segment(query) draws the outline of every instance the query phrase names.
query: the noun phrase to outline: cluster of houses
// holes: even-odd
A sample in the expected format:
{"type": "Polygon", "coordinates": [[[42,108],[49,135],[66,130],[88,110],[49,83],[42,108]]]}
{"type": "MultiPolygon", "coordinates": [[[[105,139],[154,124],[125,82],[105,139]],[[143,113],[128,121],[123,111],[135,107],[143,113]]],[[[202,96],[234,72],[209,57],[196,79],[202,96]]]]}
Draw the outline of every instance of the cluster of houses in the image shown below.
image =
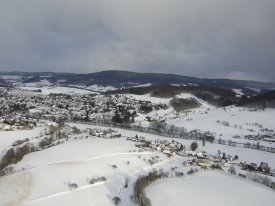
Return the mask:
{"type": "Polygon", "coordinates": [[[184,149],[184,146],[180,143],[176,141],[172,140],[171,142],[166,140],[161,140],[157,139],[153,141],[154,140],[149,140],[143,137],[138,137],[136,134],[136,136],[131,138],[127,138],[127,140],[135,141],[140,143],[136,143],[136,146],[140,148],[146,148],[152,150],[150,151],[162,152],[167,155],[170,156],[177,154],[175,153],[184,149]]]}
{"type": "Polygon", "coordinates": [[[61,119],[65,121],[83,120],[88,121],[105,121],[110,122],[116,119],[113,117],[118,117],[121,122],[128,121],[135,122],[134,117],[136,117],[138,112],[141,113],[146,113],[155,110],[168,108],[167,104],[158,103],[158,104],[147,101],[143,101],[133,98],[133,96],[124,94],[108,95],[80,94],[53,94],[45,95],[21,90],[17,88],[0,88],[0,115],[5,123],[12,125],[19,123],[19,127],[26,120],[16,120],[21,118],[25,115],[26,118],[45,119],[55,121],[61,119]]]}
{"type": "Polygon", "coordinates": [[[138,137],[137,135],[134,137],[130,137],[126,139],[129,140],[136,142],[136,146],[143,149],[149,149],[152,151],[158,152],[162,152],[168,156],[172,156],[176,154],[184,157],[188,157],[192,158],[184,162],[185,167],[186,166],[194,165],[205,166],[210,166],[218,163],[221,164],[226,167],[229,167],[232,161],[233,161],[239,158],[236,154],[233,158],[233,156],[220,153],[218,156],[214,156],[204,151],[198,151],[200,152],[189,150],[185,150],[185,146],[178,142],[173,140],[172,141],[155,139],[157,140],[149,140],[143,137],[138,137]]]}
{"type": "Polygon", "coordinates": [[[81,132],[84,137],[87,138],[91,136],[97,137],[110,138],[114,138],[121,137],[121,134],[120,134],[116,131],[110,128],[109,129],[95,128],[87,128],[82,131],[81,132]]]}
{"type": "Polygon", "coordinates": [[[36,125],[38,121],[37,119],[30,118],[25,114],[21,113],[21,114],[12,113],[12,114],[0,117],[0,123],[4,123],[0,129],[0,131],[12,131],[21,130],[32,129],[37,126],[36,125]]]}
{"type": "Polygon", "coordinates": [[[259,135],[260,134],[256,135],[247,135],[246,134],[245,139],[252,140],[256,141],[261,140],[268,142],[275,142],[275,136],[274,134],[266,133],[267,134],[259,135]]]}

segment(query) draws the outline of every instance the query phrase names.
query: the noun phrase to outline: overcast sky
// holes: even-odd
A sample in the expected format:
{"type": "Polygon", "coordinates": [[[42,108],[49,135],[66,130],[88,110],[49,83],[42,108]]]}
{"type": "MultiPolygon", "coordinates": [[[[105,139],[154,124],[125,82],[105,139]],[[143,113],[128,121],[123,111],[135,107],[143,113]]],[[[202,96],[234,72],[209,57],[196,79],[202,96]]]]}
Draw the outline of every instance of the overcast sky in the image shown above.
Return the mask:
{"type": "Polygon", "coordinates": [[[88,0],[31,0],[18,1],[12,0],[0,0],[0,71],[43,71],[89,73],[106,70],[123,70],[140,72],[169,73],[195,77],[216,78],[244,79],[275,82],[275,0],[187,0],[172,1],[152,0],[133,0],[117,1],[101,0],[96,1],[88,0]]]}

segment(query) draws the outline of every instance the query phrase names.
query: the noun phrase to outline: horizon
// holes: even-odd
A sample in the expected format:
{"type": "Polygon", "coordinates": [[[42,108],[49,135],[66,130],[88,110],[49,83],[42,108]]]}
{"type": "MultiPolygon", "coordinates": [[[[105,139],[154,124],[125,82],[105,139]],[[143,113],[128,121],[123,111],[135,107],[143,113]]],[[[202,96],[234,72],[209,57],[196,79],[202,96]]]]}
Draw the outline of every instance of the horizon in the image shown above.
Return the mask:
{"type": "MultiPolygon", "coordinates": [[[[81,75],[99,73],[111,71],[124,72],[143,74],[163,74],[179,76],[185,77],[189,77],[198,79],[215,80],[222,80],[239,81],[255,82],[266,83],[275,83],[275,82],[267,81],[250,80],[243,79],[217,78],[213,78],[199,77],[183,75],[168,73],[150,72],[138,72],[134,71],[118,70],[105,70],[101,71],[87,73],[83,73],[67,72],[63,72],[45,71],[0,71],[0,73],[47,73],[64,74],[77,74],[81,75]]],[[[6,75],[11,75],[9,74],[3,74],[6,75]]]]}

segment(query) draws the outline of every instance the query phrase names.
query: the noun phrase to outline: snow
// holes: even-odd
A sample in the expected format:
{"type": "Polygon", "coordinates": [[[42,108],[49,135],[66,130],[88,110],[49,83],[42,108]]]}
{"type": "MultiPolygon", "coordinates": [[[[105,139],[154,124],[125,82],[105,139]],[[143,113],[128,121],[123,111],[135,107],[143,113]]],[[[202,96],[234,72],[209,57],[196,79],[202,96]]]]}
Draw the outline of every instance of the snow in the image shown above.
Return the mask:
{"type": "Polygon", "coordinates": [[[257,92],[261,92],[261,89],[249,87],[244,87],[246,88],[257,92]]]}
{"type": "Polygon", "coordinates": [[[199,171],[199,172],[191,176],[180,178],[173,178],[166,180],[160,180],[150,185],[146,190],[147,195],[151,201],[152,205],[170,205],[171,203],[176,206],[183,205],[193,205],[241,205],[245,206],[260,205],[274,205],[275,200],[274,191],[268,187],[231,175],[227,173],[215,171],[199,171]]]}
{"type": "Polygon", "coordinates": [[[81,94],[92,93],[96,93],[91,91],[76,88],[64,87],[56,86],[58,87],[37,87],[23,86],[25,87],[20,87],[21,89],[28,90],[36,90],[40,89],[42,90],[42,94],[46,94],[45,95],[52,93],[56,93],[73,94],[81,94]]]}
{"type": "Polygon", "coordinates": [[[10,80],[20,80],[21,78],[21,76],[15,75],[4,75],[0,76],[1,79],[10,80]]]}
{"type": "Polygon", "coordinates": [[[107,86],[105,87],[97,85],[92,85],[85,88],[87,89],[95,91],[102,92],[117,90],[118,89],[112,86],[107,86]]]}
{"type": "Polygon", "coordinates": [[[243,90],[241,89],[233,89],[234,92],[238,95],[243,95],[243,90]]]}
{"type": "Polygon", "coordinates": [[[26,83],[24,84],[26,87],[30,87],[45,86],[51,86],[52,84],[52,83],[45,79],[41,79],[43,80],[40,80],[40,82],[34,82],[26,83]]]}
{"type": "Polygon", "coordinates": [[[130,87],[147,87],[152,85],[152,83],[147,83],[145,84],[141,84],[133,86],[130,87]]]}
{"type": "MultiPolygon", "coordinates": [[[[11,146],[13,142],[14,142],[17,140],[23,140],[27,138],[31,139],[39,136],[40,134],[45,132],[44,128],[40,127],[36,127],[35,129],[29,130],[25,130],[19,131],[21,130],[15,131],[0,131],[0,150],[2,150],[6,148],[7,147],[11,146]]],[[[1,154],[0,156],[2,156],[1,154]]]]}
{"type": "MultiPolygon", "coordinates": [[[[195,98],[201,103],[201,107],[193,109],[186,115],[186,113],[181,113],[178,115],[176,115],[171,107],[166,110],[153,111],[148,114],[138,114],[139,116],[135,118],[137,122],[140,120],[143,126],[148,126],[149,124],[145,118],[147,116],[152,116],[157,113],[159,117],[163,115],[166,119],[166,123],[170,125],[174,124],[176,126],[181,127],[185,127],[189,131],[196,129],[200,129],[202,131],[209,131],[216,134],[216,139],[218,139],[220,134],[222,134],[221,138],[226,140],[231,139],[232,141],[257,143],[255,141],[251,141],[244,139],[245,135],[256,135],[260,133],[263,134],[265,133],[261,132],[259,127],[255,126],[255,123],[261,124],[263,128],[267,128],[275,130],[275,128],[272,120],[275,115],[275,109],[268,108],[264,110],[252,111],[248,108],[239,107],[233,106],[222,108],[218,108],[205,102],[189,93],[183,93],[176,96],[179,98],[195,98]],[[221,122],[225,121],[229,122],[229,127],[225,126],[220,123],[217,123],[218,119],[221,122]],[[237,140],[232,137],[239,134],[243,138],[237,140]],[[247,131],[252,128],[255,131],[247,131]]],[[[153,103],[164,103],[169,105],[171,98],[167,99],[163,99],[155,97],[151,97],[149,93],[145,95],[130,95],[139,100],[143,100],[150,101],[153,103]]],[[[261,145],[269,146],[275,147],[275,145],[267,142],[261,141],[261,145]]]]}
{"type": "MultiPolygon", "coordinates": [[[[146,193],[153,205],[180,205],[184,204],[189,205],[274,205],[274,190],[264,185],[229,174],[226,168],[224,172],[214,171],[200,171],[191,176],[185,174],[191,167],[181,164],[189,158],[176,155],[170,158],[162,153],[147,151],[139,153],[134,141],[127,141],[125,137],[141,136],[151,140],[157,139],[170,141],[174,140],[182,143],[187,149],[194,140],[178,139],[116,128],[117,132],[122,134],[122,138],[108,139],[96,137],[80,140],[73,137],[62,144],[29,154],[16,164],[12,165],[17,172],[0,178],[0,205],[23,205],[36,206],[57,205],[61,206],[82,205],[113,205],[112,198],[118,195],[122,200],[120,204],[129,206],[134,205],[129,198],[135,180],[141,175],[147,174],[153,168],[171,172],[169,168],[177,166],[179,172],[184,172],[185,176],[180,178],[170,177],[166,179],[158,180],[146,188],[146,193]],[[161,162],[152,167],[142,159],[147,159],[156,155],[160,156],[161,162]],[[90,185],[89,181],[93,178],[97,178],[102,176],[106,177],[108,181],[90,185]],[[70,191],[68,187],[68,183],[78,183],[78,188],[70,191]],[[125,177],[130,177],[129,187],[124,189],[125,177]],[[112,168],[113,164],[117,165],[117,170],[112,168]],[[131,161],[128,166],[126,161],[131,161]]],[[[172,109],[154,111],[145,115],[140,114],[135,119],[145,126],[150,124],[144,120],[147,115],[165,116],[167,124],[184,127],[189,130],[198,129],[202,131],[210,131],[216,134],[216,140],[220,137],[225,140],[232,139],[234,135],[239,135],[256,134],[260,133],[260,128],[255,126],[255,122],[262,124],[264,128],[274,129],[274,122],[275,110],[269,108],[262,111],[251,112],[247,109],[236,107],[217,108],[198,99],[201,104],[200,108],[193,109],[188,114],[184,112],[177,115],[172,109]],[[228,127],[221,124],[217,120],[230,122],[228,127]],[[252,128],[254,132],[247,130],[252,128]],[[239,126],[235,128],[235,124],[239,126]]],[[[199,147],[195,152],[204,151],[212,155],[217,155],[218,150],[227,154],[239,156],[239,160],[234,163],[242,161],[254,162],[258,165],[262,162],[267,162],[271,168],[275,168],[274,156],[275,154],[246,148],[234,147],[206,142],[205,146],[198,140],[199,147]]],[[[1,157],[15,140],[29,138],[31,139],[45,132],[45,127],[38,127],[32,130],[0,132],[0,139],[1,157]]],[[[84,90],[64,87],[46,88],[42,87],[43,94],[63,92],[90,92],[84,90]]],[[[148,95],[130,95],[138,100],[146,100],[155,103],[165,103],[169,105],[170,99],[153,98],[148,95]]],[[[83,124],[69,123],[69,126],[75,126],[80,129],[99,127],[83,124]]],[[[179,94],[178,98],[197,98],[190,94],[179,94]]],[[[261,145],[275,147],[274,143],[260,141],[261,145]]],[[[251,141],[240,138],[233,141],[257,143],[255,141],[251,141]]],[[[236,163],[236,172],[246,174],[236,163]]],[[[35,87],[22,87],[33,90],[35,87]]],[[[275,177],[270,177],[274,183],[275,177]]],[[[36,108],[30,112],[37,112],[36,108]]]]}
{"type": "MultiPolygon", "coordinates": [[[[0,187],[0,194],[6,194],[4,190],[10,191],[10,196],[5,196],[1,195],[1,202],[11,202],[15,197],[19,199],[23,196],[24,205],[39,206],[56,204],[60,205],[112,205],[112,197],[119,196],[122,200],[121,205],[134,205],[129,201],[129,196],[132,191],[132,184],[140,174],[146,174],[154,167],[158,169],[161,168],[168,172],[172,166],[177,166],[179,171],[187,172],[190,168],[182,165],[181,163],[188,159],[177,155],[168,159],[164,154],[147,151],[139,153],[132,151],[137,149],[132,141],[127,141],[125,137],[113,139],[107,139],[95,137],[81,140],[73,138],[57,146],[26,155],[21,161],[14,166],[16,170],[26,169],[24,171],[1,178],[1,181],[6,187],[0,187]],[[26,182],[31,182],[26,195],[21,195],[27,189],[21,186],[16,182],[9,184],[12,177],[16,178],[19,174],[26,182]],[[143,161],[143,157],[148,158],[155,155],[159,155],[162,162],[152,167],[147,163],[143,161]],[[105,176],[108,182],[98,183],[93,185],[89,185],[89,179],[105,176]],[[67,184],[74,182],[78,184],[78,188],[70,191],[67,184]],[[123,188],[125,176],[130,177],[129,188],[123,188]],[[111,168],[114,163],[119,168],[115,170],[111,168]],[[129,166],[125,163],[130,160],[129,166]],[[13,190],[16,186],[18,190],[13,190]],[[137,157],[141,154],[141,158],[137,157]]],[[[164,180],[159,180],[151,185],[146,189],[148,196],[151,200],[153,205],[167,205],[167,200],[173,205],[180,205],[184,202],[191,205],[200,204],[206,205],[211,204],[216,205],[255,205],[264,203],[271,206],[274,201],[274,191],[267,187],[238,177],[232,176],[227,172],[205,171],[201,171],[189,177],[175,178],[170,177],[164,180]]],[[[213,155],[217,153],[217,149],[232,155],[238,154],[241,160],[245,160],[257,163],[264,161],[270,163],[271,167],[275,168],[274,158],[274,154],[250,149],[238,148],[234,148],[223,145],[211,144],[207,143],[205,147],[199,146],[198,151],[204,150],[213,155]]],[[[132,137],[137,134],[152,140],[157,139],[166,139],[171,142],[172,139],[151,134],[139,133],[121,129],[116,130],[123,135],[132,137]]],[[[95,128],[95,126],[69,123],[83,130],[88,127],[95,128]]],[[[175,139],[188,147],[193,140],[175,139]]]]}

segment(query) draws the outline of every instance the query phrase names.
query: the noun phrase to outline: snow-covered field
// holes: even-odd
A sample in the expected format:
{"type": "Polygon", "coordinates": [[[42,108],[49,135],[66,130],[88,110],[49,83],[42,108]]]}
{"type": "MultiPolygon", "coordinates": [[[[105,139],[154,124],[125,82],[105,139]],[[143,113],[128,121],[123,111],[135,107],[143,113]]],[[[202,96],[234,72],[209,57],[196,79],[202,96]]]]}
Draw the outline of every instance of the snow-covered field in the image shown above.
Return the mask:
{"type": "MultiPolygon", "coordinates": [[[[112,198],[118,196],[122,200],[120,205],[134,205],[129,201],[129,196],[132,192],[132,185],[139,175],[147,174],[153,168],[169,171],[171,167],[177,166],[177,170],[185,173],[191,168],[181,165],[188,157],[175,156],[169,159],[163,153],[155,153],[148,151],[140,152],[132,152],[137,149],[132,141],[127,141],[125,137],[114,139],[105,139],[96,137],[82,140],[71,139],[63,144],[38,152],[28,154],[18,163],[14,166],[16,170],[24,170],[20,172],[9,175],[0,179],[0,185],[1,203],[4,205],[19,205],[18,202],[28,205],[40,206],[45,205],[113,205],[112,198]],[[149,158],[158,154],[163,161],[154,166],[150,166],[143,158],[149,158]],[[89,185],[89,180],[105,175],[107,182],[89,185]],[[68,187],[68,183],[78,183],[78,188],[70,191],[68,187]],[[128,189],[123,187],[125,183],[124,178],[130,176],[130,181],[128,189]],[[112,169],[113,164],[117,165],[117,169],[112,169]],[[129,166],[125,163],[129,161],[129,166]],[[140,154],[141,158],[137,158],[140,154]]],[[[153,205],[167,205],[167,200],[173,205],[181,205],[183,202],[190,205],[198,204],[209,205],[260,205],[264,202],[266,206],[274,204],[274,190],[260,184],[234,176],[230,176],[226,169],[224,172],[210,171],[200,171],[192,176],[187,176],[180,178],[171,177],[167,179],[159,180],[151,185],[146,189],[147,195],[151,200],[153,205]]],[[[239,156],[240,160],[247,160],[258,164],[262,161],[269,162],[271,167],[275,168],[274,154],[250,149],[238,148],[232,148],[224,145],[212,144],[206,144],[205,148],[199,145],[198,151],[204,150],[212,154],[216,154],[217,150],[239,156]]],[[[170,138],[160,137],[156,135],[137,133],[133,131],[118,129],[124,136],[134,136],[137,134],[153,140],[156,139],[162,139],[173,140],[170,138]]],[[[192,141],[190,140],[176,139],[188,147],[192,141]]],[[[79,128],[94,127],[80,124],[70,124],[79,128]]],[[[240,168],[236,166],[239,172],[240,168]]],[[[275,181],[274,177],[271,181],[275,181]]]]}
{"type": "Polygon", "coordinates": [[[146,189],[147,195],[150,199],[153,205],[167,205],[171,204],[176,206],[187,205],[209,205],[218,206],[222,205],[226,206],[239,205],[246,206],[269,205],[274,205],[275,199],[274,191],[271,190],[265,186],[234,176],[224,172],[212,171],[201,171],[196,174],[181,179],[177,178],[173,178],[166,180],[160,180],[152,184],[146,189]]]}
{"type": "MultiPolygon", "coordinates": [[[[0,205],[21,205],[40,206],[57,205],[61,206],[86,205],[114,205],[112,199],[116,196],[120,197],[121,201],[120,205],[130,206],[134,204],[130,201],[129,197],[132,192],[133,184],[139,175],[145,175],[154,168],[170,172],[170,168],[177,166],[178,171],[184,172],[184,177],[170,177],[166,179],[158,180],[146,188],[146,193],[153,205],[267,205],[274,205],[275,201],[274,190],[264,185],[229,174],[226,167],[223,172],[209,170],[205,171],[200,171],[190,177],[185,174],[190,168],[181,164],[189,158],[176,155],[170,158],[161,153],[148,151],[138,152],[135,142],[127,141],[125,137],[143,136],[150,140],[161,139],[172,141],[172,138],[120,129],[115,129],[124,137],[113,139],[106,139],[97,137],[80,140],[72,138],[62,144],[26,155],[22,160],[13,166],[17,172],[0,178],[0,205]],[[157,154],[162,161],[152,166],[142,159],[148,159],[157,154]],[[106,177],[107,181],[90,185],[89,181],[93,178],[97,178],[102,176],[106,177]],[[125,177],[130,177],[129,187],[124,189],[125,177]],[[77,183],[78,188],[71,190],[67,187],[71,183],[77,183]],[[113,169],[111,165],[116,165],[118,169],[113,169]]],[[[217,108],[199,100],[202,104],[201,108],[193,109],[189,114],[183,113],[177,114],[171,109],[154,111],[147,115],[139,114],[135,121],[140,121],[143,126],[150,125],[144,118],[148,115],[166,116],[166,123],[185,128],[189,130],[198,129],[216,133],[216,139],[220,137],[226,140],[233,138],[233,135],[239,135],[256,134],[260,132],[259,128],[255,126],[255,122],[262,124],[264,128],[275,129],[274,123],[275,109],[253,112],[236,107],[217,108]],[[230,122],[229,127],[217,122],[217,120],[230,122]],[[254,132],[247,130],[253,128],[254,132]]],[[[200,141],[198,151],[205,151],[216,156],[218,150],[227,154],[240,156],[237,163],[243,160],[260,164],[260,162],[268,162],[270,167],[275,169],[275,154],[256,150],[217,144],[211,144],[207,142],[204,147],[200,141]]],[[[6,132],[0,131],[0,139],[1,157],[15,140],[36,137],[45,131],[43,127],[38,127],[33,130],[6,132]]],[[[60,87],[48,88],[42,87],[43,94],[62,92],[80,92],[79,89],[60,87]]],[[[153,98],[148,95],[131,95],[137,99],[150,101],[156,103],[160,102],[169,104],[170,99],[153,98]]],[[[84,129],[88,127],[94,128],[97,126],[69,123],[70,126],[75,126],[80,129],[84,129]]],[[[193,140],[175,139],[188,148],[193,140]]],[[[261,142],[261,145],[275,147],[274,143],[261,142]]],[[[181,94],[181,98],[194,97],[190,94],[181,94]]],[[[237,172],[245,173],[236,165],[237,172]]],[[[26,89],[34,90],[34,87],[22,87],[26,89]]],[[[249,141],[242,139],[238,139],[237,141],[249,141]]],[[[81,89],[83,93],[89,92],[81,89]]],[[[270,177],[274,183],[275,178],[270,177]]]]}
{"type": "Polygon", "coordinates": [[[42,93],[46,95],[52,93],[56,93],[73,94],[81,94],[92,93],[96,93],[91,91],[76,88],[64,87],[59,86],[55,87],[41,87],[29,86],[26,86],[22,87],[18,87],[25,90],[31,90],[29,91],[41,89],[42,93]]]}
{"type": "Polygon", "coordinates": [[[85,88],[87,89],[100,92],[112,91],[118,89],[112,86],[109,86],[105,87],[97,85],[92,85],[85,88]]]}
{"type": "MultiPolygon", "coordinates": [[[[37,137],[42,133],[44,134],[45,130],[43,129],[45,128],[39,127],[36,128],[31,130],[25,130],[19,131],[21,130],[15,131],[1,131],[0,134],[0,150],[4,149],[7,147],[11,146],[14,141],[19,140],[23,140],[27,138],[31,139],[37,137]]],[[[0,157],[2,156],[1,154],[0,157]]]]}

